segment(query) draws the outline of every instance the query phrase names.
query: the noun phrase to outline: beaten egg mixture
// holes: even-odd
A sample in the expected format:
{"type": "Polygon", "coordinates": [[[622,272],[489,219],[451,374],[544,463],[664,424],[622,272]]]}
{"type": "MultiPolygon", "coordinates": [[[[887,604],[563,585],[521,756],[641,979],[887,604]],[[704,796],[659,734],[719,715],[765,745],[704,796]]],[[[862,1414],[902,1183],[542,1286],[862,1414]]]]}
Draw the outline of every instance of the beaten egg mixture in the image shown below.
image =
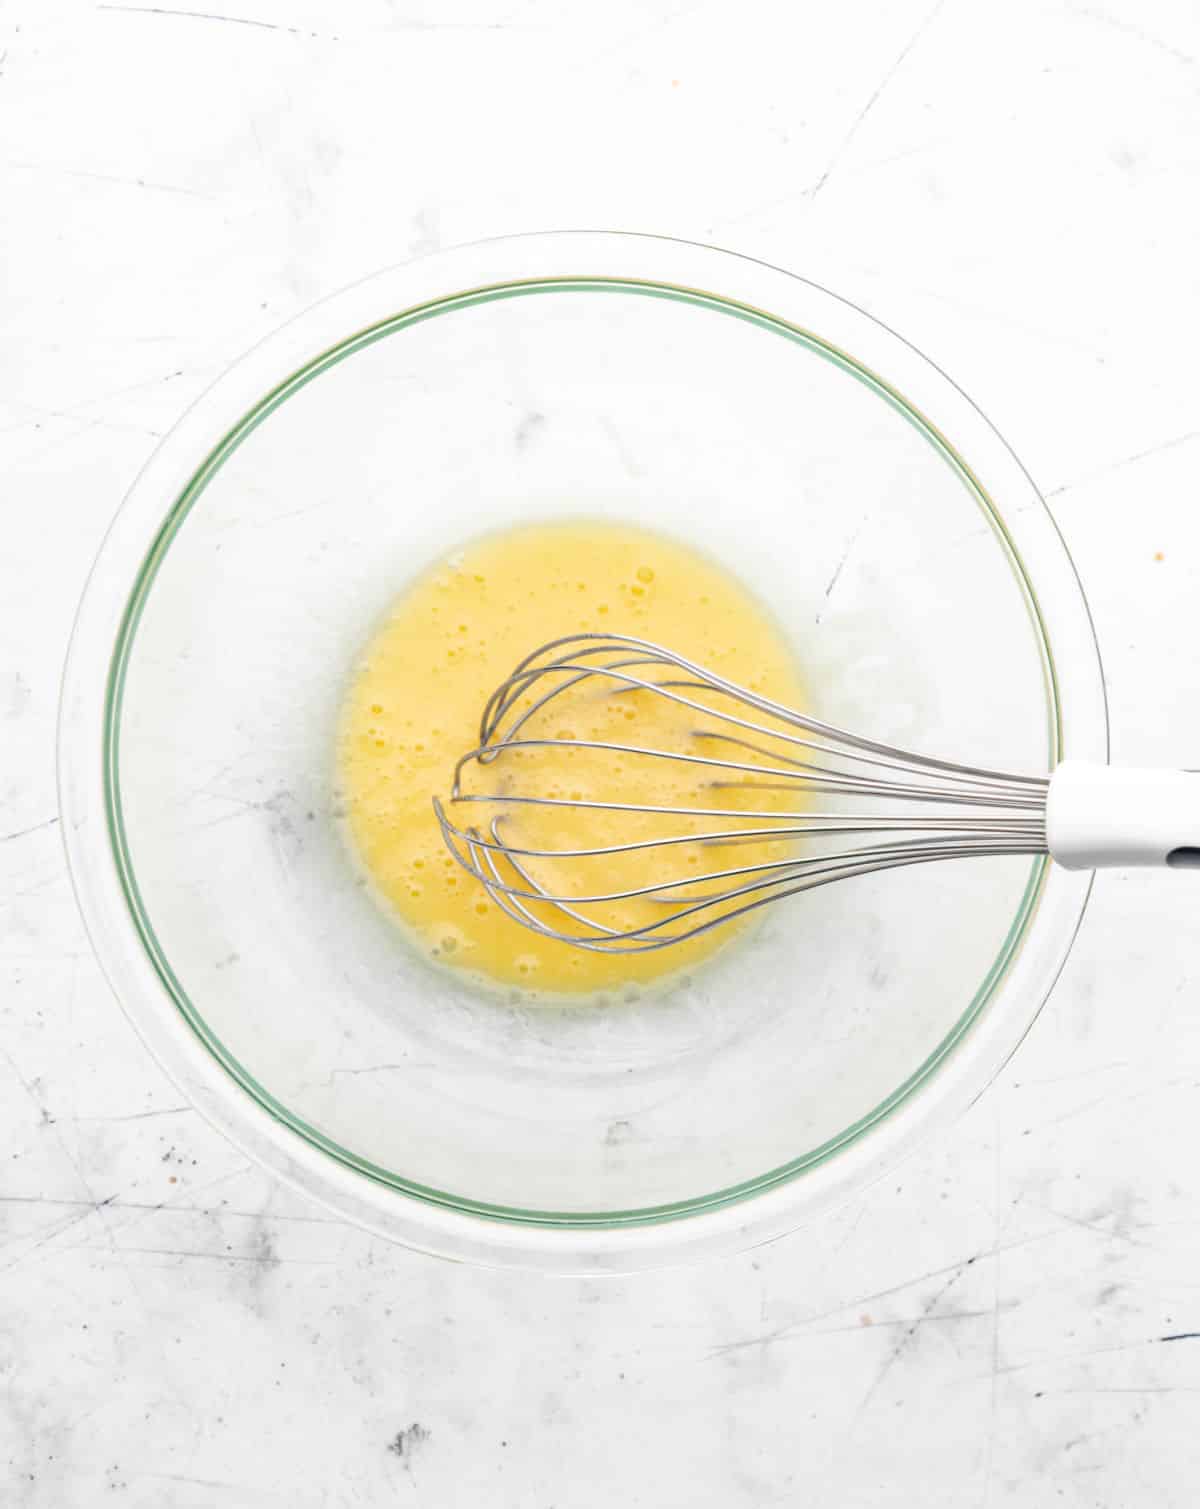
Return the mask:
{"type": "MultiPolygon", "coordinates": [[[[655,642],[790,707],[805,699],[792,653],[772,618],[739,581],[716,562],[677,541],[630,526],[593,522],[533,524],[479,539],[432,567],[402,591],[361,656],[345,699],[337,742],[337,774],[350,842],[380,901],[430,959],[488,984],[546,995],[593,993],[639,984],[694,967],[746,926],[735,921],[667,949],[624,955],[599,954],[540,936],[508,917],[447,851],[431,804],[434,794],[446,797],[457,758],[476,746],[484,701],[526,655],[545,642],[580,631],[630,635],[655,642]]],[[[465,776],[469,788],[652,805],[743,807],[780,812],[797,807],[795,791],[716,789],[713,771],[656,759],[555,747],[507,754],[465,776]]],[[[733,845],[680,844],[602,859],[538,861],[537,879],[556,894],[609,891],[788,857],[788,839],[752,839],[733,845]]],[[[622,691],[595,680],[575,694],[565,693],[531,734],[696,751],[695,716],[652,693],[622,691]]],[[[730,823],[554,808],[512,807],[505,817],[505,838],[532,847],[587,847],[660,837],[671,831],[699,832],[730,823]]],[[[610,925],[639,926],[654,915],[655,902],[636,898],[605,915],[610,925]]],[[[447,809],[454,822],[486,824],[478,807],[465,817],[461,806],[447,809]]]]}

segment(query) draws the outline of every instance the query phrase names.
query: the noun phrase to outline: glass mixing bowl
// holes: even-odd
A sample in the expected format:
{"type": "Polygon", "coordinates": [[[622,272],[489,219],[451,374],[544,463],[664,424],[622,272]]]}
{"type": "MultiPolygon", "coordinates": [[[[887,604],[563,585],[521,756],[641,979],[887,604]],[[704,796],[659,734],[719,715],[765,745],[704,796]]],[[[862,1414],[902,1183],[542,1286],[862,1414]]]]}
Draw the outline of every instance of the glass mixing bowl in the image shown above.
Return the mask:
{"type": "Polygon", "coordinates": [[[364,891],[340,841],[333,778],[334,723],[352,661],[398,589],[435,557],[480,532],[521,521],[581,516],[635,521],[693,542],[752,585],[792,639],[818,716],[891,742],[969,762],[1040,773],[1064,756],[1107,758],[1102,675],[1085,602],[1064,546],[1030,478],[965,395],[908,344],[857,309],[808,282],[749,259],[677,241],[623,234],[559,233],[469,245],[383,273],[325,302],[258,346],[197,403],[155,453],[115,521],[84,595],[65,675],[60,732],[61,805],[72,873],[96,950],[135,1027],[196,1106],[253,1157],[347,1217],[405,1243],[449,1256],[581,1273],[629,1269],[766,1240],[862,1185],[982,1090],[1029,1027],[1066,957],[1091,880],[1024,857],[926,866],[842,884],[769,908],[754,933],[654,998],[553,1007],[486,995],[418,955],[364,891]]]}

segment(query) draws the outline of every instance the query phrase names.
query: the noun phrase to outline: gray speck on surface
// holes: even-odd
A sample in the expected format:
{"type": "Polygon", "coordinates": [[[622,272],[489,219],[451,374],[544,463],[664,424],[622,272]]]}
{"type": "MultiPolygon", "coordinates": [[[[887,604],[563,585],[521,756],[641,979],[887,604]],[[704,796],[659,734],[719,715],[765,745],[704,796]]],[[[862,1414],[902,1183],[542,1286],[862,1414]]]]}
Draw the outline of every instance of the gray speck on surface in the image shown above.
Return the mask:
{"type": "Polygon", "coordinates": [[[262,1314],[266,1286],[271,1273],[280,1266],[280,1260],[265,1215],[260,1215],[255,1221],[247,1251],[244,1255],[244,1276],[247,1289],[247,1302],[251,1311],[262,1314]]]}
{"type": "Polygon", "coordinates": [[[271,834],[282,856],[293,860],[302,846],[303,841],[298,830],[296,816],[297,799],[290,791],[281,790],[263,804],[263,809],[268,815],[271,834]]]}
{"type": "Polygon", "coordinates": [[[530,410],[522,418],[516,427],[514,435],[514,445],[518,452],[525,450],[533,439],[539,430],[545,423],[545,415],[535,410],[530,410]]]}
{"type": "Polygon", "coordinates": [[[413,217],[412,222],[415,233],[409,244],[409,250],[414,255],[425,255],[439,250],[442,244],[442,239],[438,223],[438,215],[436,209],[422,209],[413,217]]]}
{"type": "Polygon", "coordinates": [[[255,1234],[253,1245],[253,1256],[262,1264],[270,1266],[277,1266],[279,1261],[270,1231],[264,1222],[259,1228],[255,1234]]]}
{"type": "Polygon", "coordinates": [[[637,477],[643,474],[644,468],[638,465],[628,447],[623,436],[609,416],[602,416],[600,421],[612,444],[627,475],[631,477],[637,477]]]}
{"type": "Polygon", "coordinates": [[[415,1421],[408,1426],[399,1430],[387,1446],[387,1450],[407,1465],[414,1454],[430,1437],[430,1431],[420,1423],[415,1421]]]}
{"type": "Polygon", "coordinates": [[[11,719],[16,719],[22,716],[28,707],[32,696],[30,685],[18,671],[5,678],[7,685],[3,701],[4,716],[11,719]]]}

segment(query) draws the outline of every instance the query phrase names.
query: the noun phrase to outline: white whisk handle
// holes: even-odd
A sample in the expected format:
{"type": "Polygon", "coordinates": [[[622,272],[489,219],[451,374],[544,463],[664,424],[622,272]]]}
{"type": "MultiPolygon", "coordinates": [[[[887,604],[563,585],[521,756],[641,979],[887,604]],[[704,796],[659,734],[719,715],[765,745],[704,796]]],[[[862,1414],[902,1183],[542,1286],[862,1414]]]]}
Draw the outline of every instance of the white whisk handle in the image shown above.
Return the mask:
{"type": "Polygon", "coordinates": [[[1064,868],[1073,870],[1120,866],[1200,867],[1200,772],[1165,769],[1121,768],[1066,760],[1054,772],[1050,782],[1046,810],[1047,843],[1050,854],[1064,868]]]}

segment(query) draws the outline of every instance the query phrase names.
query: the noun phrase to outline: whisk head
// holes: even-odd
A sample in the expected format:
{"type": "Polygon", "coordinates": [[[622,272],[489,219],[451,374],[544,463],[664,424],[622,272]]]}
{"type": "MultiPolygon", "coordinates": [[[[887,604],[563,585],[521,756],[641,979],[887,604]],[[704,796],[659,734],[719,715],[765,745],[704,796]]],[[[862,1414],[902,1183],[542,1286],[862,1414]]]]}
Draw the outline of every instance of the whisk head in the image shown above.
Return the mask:
{"type": "Polygon", "coordinates": [[[632,637],[581,632],[552,641],[529,654],[491,695],[482,712],[478,743],[455,766],[448,807],[435,797],[435,810],[448,850],[510,917],[543,936],[599,952],[628,953],[676,945],[786,896],[873,872],[955,858],[1046,853],[1046,777],[1011,774],[918,755],[832,726],[729,680],[663,647],[632,637]],[[643,784],[650,769],[663,801],[622,800],[622,785],[643,784]],[[639,721],[651,727],[653,741],[629,739],[639,721]]]}

